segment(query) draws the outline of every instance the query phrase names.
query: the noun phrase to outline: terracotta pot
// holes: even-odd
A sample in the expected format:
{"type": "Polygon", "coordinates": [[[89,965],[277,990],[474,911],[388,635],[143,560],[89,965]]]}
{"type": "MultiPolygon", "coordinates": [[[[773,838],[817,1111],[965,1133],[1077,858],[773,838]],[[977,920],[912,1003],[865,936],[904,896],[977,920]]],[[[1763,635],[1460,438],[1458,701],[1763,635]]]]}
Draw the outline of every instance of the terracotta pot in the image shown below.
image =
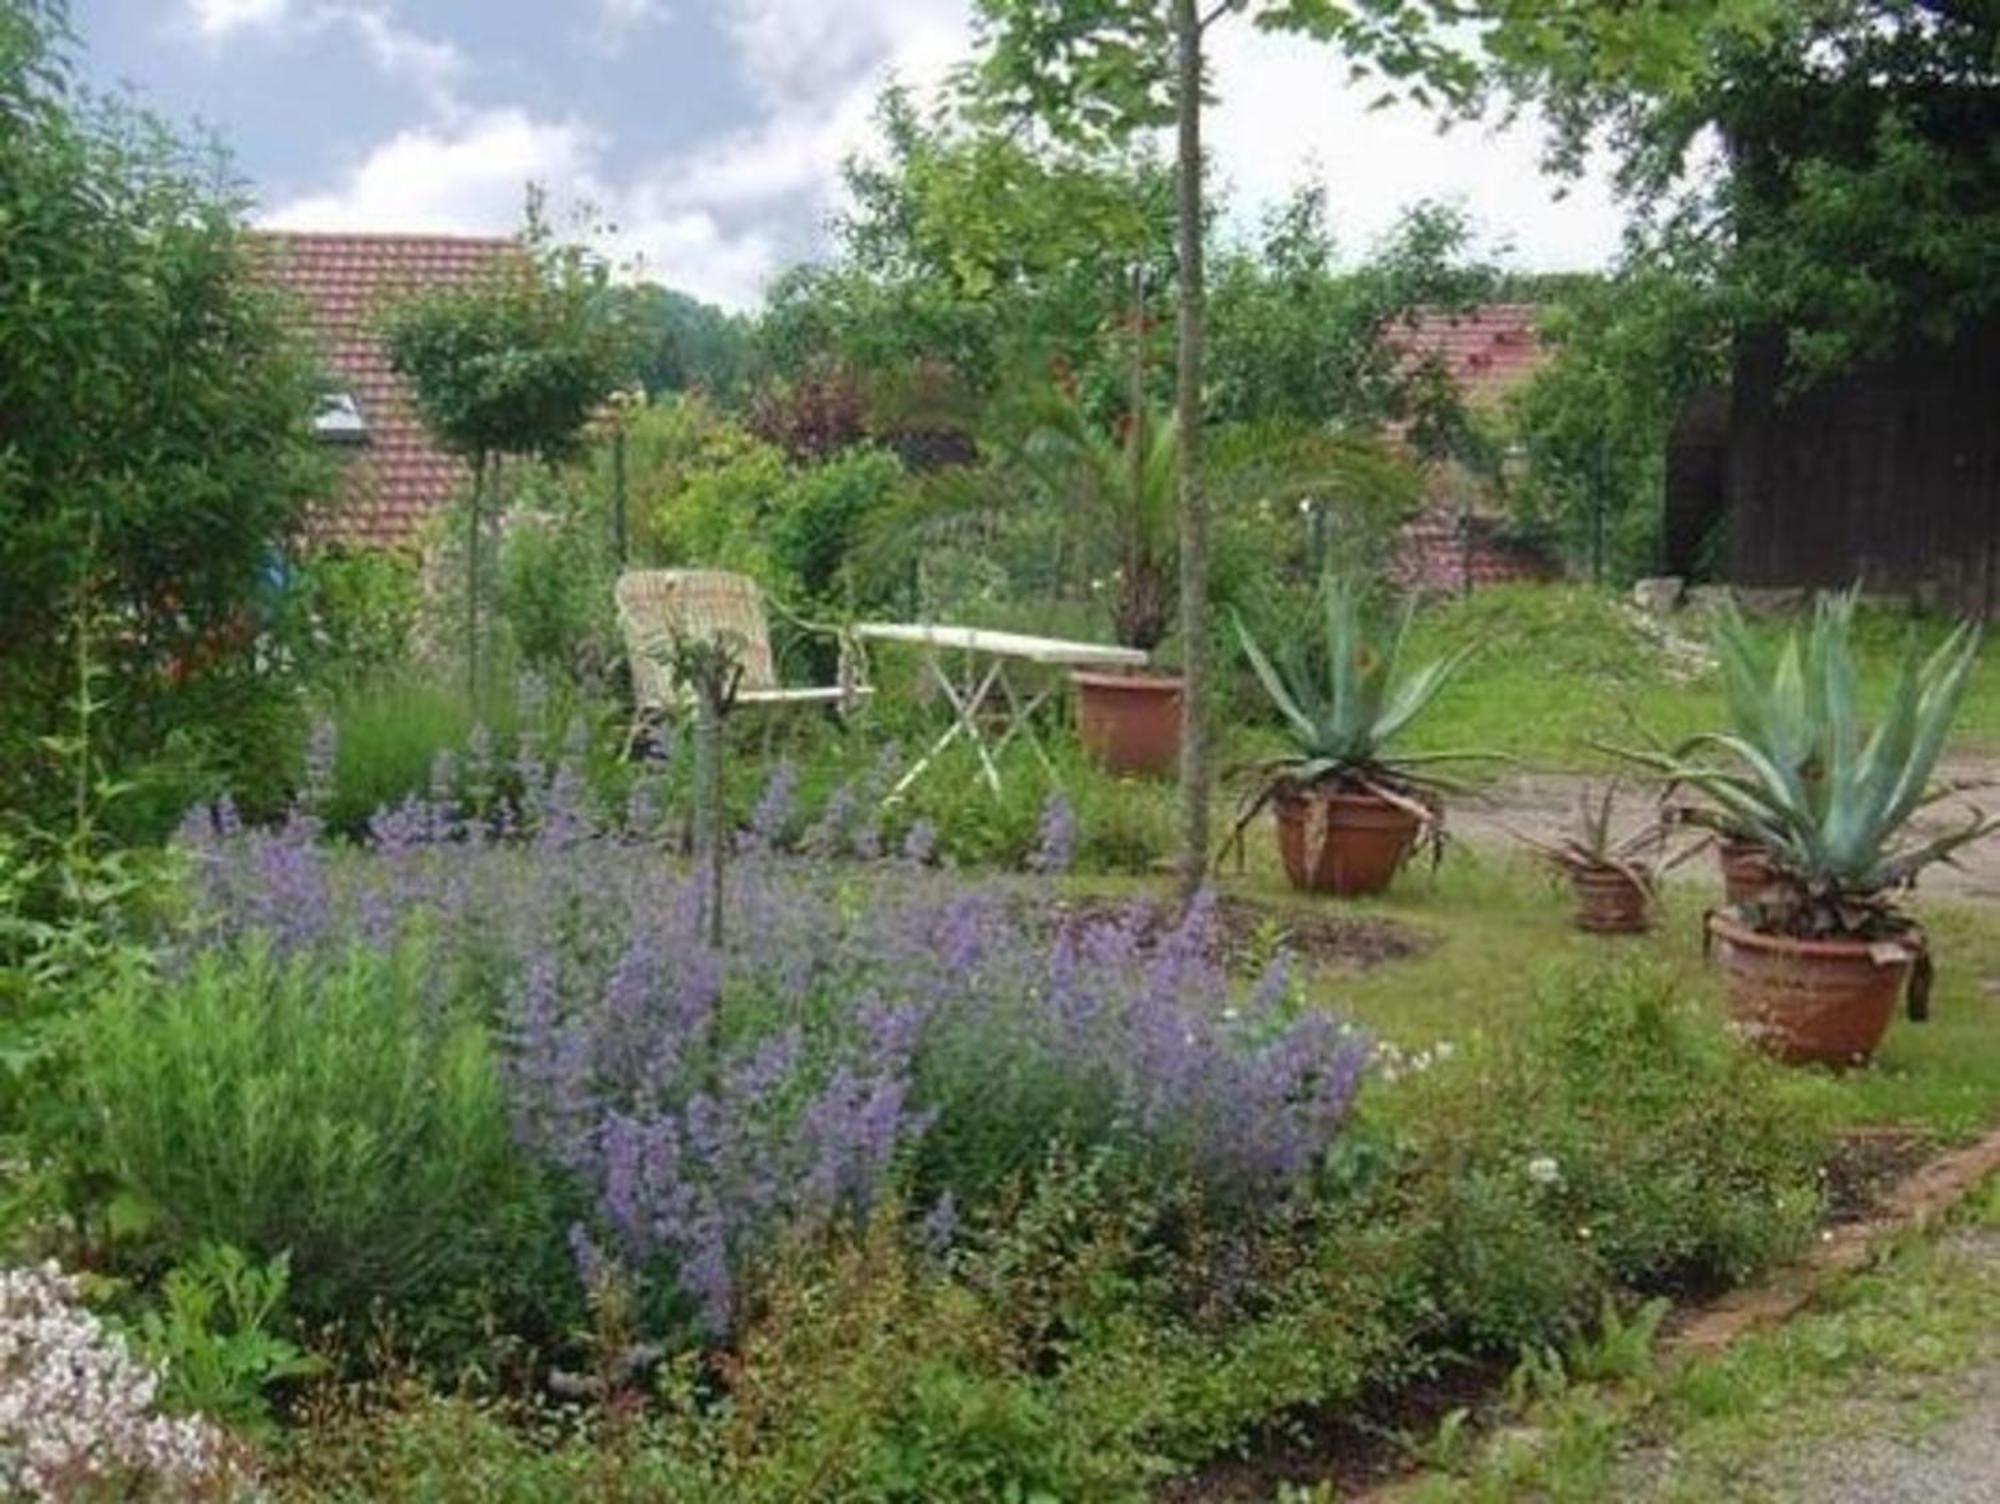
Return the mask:
{"type": "Polygon", "coordinates": [[[1279,850],[1287,874],[1295,889],[1347,896],[1375,894],[1386,888],[1409,853],[1420,830],[1420,820],[1408,810],[1370,794],[1313,792],[1279,794],[1275,801],[1279,850]]]}
{"type": "Polygon", "coordinates": [[[1786,1062],[1847,1065],[1865,1062],[1877,1047],[1916,962],[1919,947],[1913,940],[1880,942],[1846,938],[1805,940],[1756,931],[1719,912],[1709,915],[1708,929],[1726,979],[1729,1008],[1734,1019],[1758,1045],[1786,1062]]]}
{"type": "Polygon", "coordinates": [[[1723,879],[1726,902],[1733,905],[1755,902],[1775,883],[1781,881],[1764,848],[1754,842],[1743,840],[1724,840],[1718,844],[1718,857],[1723,879]]]}
{"type": "Polygon", "coordinates": [[[1163,776],[1178,766],[1181,737],[1182,680],[1175,676],[1106,674],[1078,670],[1071,675],[1076,692],[1079,740],[1089,754],[1112,773],[1163,776]]]}
{"type": "Polygon", "coordinates": [[[1594,867],[1571,867],[1568,872],[1577,904],[1573,921],[1581,929],[1595,933],[1616,934],[1639,933],[1650,929],[1652,921],[1652,895],[1650,890],[1626,871],[1614,866],[1605,865],[1594,867]]]}

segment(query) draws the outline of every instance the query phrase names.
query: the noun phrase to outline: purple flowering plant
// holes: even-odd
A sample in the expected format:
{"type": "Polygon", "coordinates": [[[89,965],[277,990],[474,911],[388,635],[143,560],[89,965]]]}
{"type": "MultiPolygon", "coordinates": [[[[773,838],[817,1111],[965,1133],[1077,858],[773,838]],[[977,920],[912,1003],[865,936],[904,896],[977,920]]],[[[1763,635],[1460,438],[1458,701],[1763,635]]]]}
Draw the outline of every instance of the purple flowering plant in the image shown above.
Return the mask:
{"type": "MultiPolygon", "coordinates": [[[[1366,1042],[1323,1011],[1298,1007],[1282,958],[1251,985],[1236,986],[1216,959],[1213,906],[1203,900],[1162,935],[1140,913],[1055,927],[1017,886],[961,879],[927,866],[927,844],[860,866],[784,854],[771,838],[790,806],[790,773],[781,765],[728,877],[729,939],[719,952],[702,942],[695,883],[652,833],[670,823],[653,802],[627,823],[589,811],[573,753],[545,762],[528,746],[514,769],[526,789],[518,805],[470,809],[418,798],[377,814],[361,846],[331,846],[305,810],[272,829],[246,829],[226,805],[196,814],[185,827],[203,919],[184,944],[191,949],[252,938],[286,956],[422,942],[437,1007],[484,1018],[498,1043],[516,1142],[563,1188],[576,1222],[568,1240],[588,1281],[615,1267],[667,1311],[711,1337],[730,1332],[760,1261],[889,1200],[915,1208],[935,1246],[1012,1180],[1032,1176],[1057,1146],[1107,1152],[1137,1175],[1170,1178],[1249,1209],[1279,1204],[1311,1176],[1338,1134],[1370,1053],[1366,1042]]],[[[1074,842],[1074,813],[1052,803],[1041,832],[1047,868],[1060,871],[1074,842]]],[[[865,811],[845,809],[836,826],[860,826],[865,811]]]]}

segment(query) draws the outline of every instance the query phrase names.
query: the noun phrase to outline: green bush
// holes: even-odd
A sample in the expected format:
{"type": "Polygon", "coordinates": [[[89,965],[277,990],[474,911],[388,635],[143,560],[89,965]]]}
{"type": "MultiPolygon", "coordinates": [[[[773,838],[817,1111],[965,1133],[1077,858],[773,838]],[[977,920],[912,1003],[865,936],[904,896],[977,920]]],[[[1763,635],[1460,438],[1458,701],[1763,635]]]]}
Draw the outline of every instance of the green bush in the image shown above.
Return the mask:
{"type": "Polygon", "coordinates": [[[816,610],[861,604],[848,568],[849,555],[859,542],[868,517],[885,509],[903,482],[903,467],[893,454],[873,449],[848,449],[821,464],[796,470],[774,503],[769,545],[778,580],[791,594],[796,608],[816,610]]]}
{"type": "Polygon", "coordinates": [[[293,583],[290,634],[310,677],[320,684],[340,685],[387,672],[407,663],[419,620],[422,593],[419,562],[413,555],[378,549],[331,548],[309,556],[297,566],[293,583]]]}
{"type": "Polygon", "coordinates": [[[1596,1312],[1606,1291],[1680,1294],[1718,1289],[1797,1251],[1817,1224],[1825,1127],[1788,1089],[1778,1066],[1740,1045],[1711,1010],[1658,962],[1633,961],[1576,968],[1548,982],[1534,1024],[1520,1038],[1479,1042],[1460,1061],[1402,1083],[1377,1104],[1375,1126],[1406,1160],[1384,1216],[1405,1224],[1424,1242],[1434,1320],[1475,1347],[1505,1351],[1566,1334],[1596,1312]]]}
{"type": "Polygon", "coordinates": [[[106,1174],[120,1189],[121,1225],[133,1235],[122,1257],[136,1267],[183,1262],[205,1243],[229,1243],[257,1261],[289,1258],[291,1308],[308,1322],[363,1322],[378,1302],[432,1315],[440,1328],[519,1298],[529,1309],[510,1313],[529,1330],[571,1283],[549,1259],[553,1236],[536,1183],[516,1155],[491,1043],[481,1025],[455,1017],[435,995],[422,952],[388,956],[357,953],[325,972],[254,949],[208,951],[167,977],[121,979],[80,1021],[90,1045],[79,1053],[76,1089],[84,1106],[75,1140],[38,1146],[106,1174]]]}
{"type": "Polygon", "coordinates": [[[573,470],[539,475],[522,508],[511,516],[499,556],[497,605],[513,648],[522,666],[556,681],[594,688],[609,684],[624,655],[612,593],[619,570],[606,511],[587,471],[573,470]]]}
{"type": "Polygon", "coordinates": [[[290,689],[283,655],[256,651],[283,609],[272,567],[310,504],[326,492],[331,468],[310,427],[321,384],[286,309],[257,268],[212,153],[114,99],[81,90],[63,4],[33,0],[0,11],[0,286],[0,413],[6,414],[0,471],[0,809],[43,811],[65,795],[44,738],[64,726],[79,630],[95,629],[118,691],[107,707],[109,764],[121,776],[158,757],[174,737],[177,777],[217,755],[228,773],[246,778],[290,689]]]}

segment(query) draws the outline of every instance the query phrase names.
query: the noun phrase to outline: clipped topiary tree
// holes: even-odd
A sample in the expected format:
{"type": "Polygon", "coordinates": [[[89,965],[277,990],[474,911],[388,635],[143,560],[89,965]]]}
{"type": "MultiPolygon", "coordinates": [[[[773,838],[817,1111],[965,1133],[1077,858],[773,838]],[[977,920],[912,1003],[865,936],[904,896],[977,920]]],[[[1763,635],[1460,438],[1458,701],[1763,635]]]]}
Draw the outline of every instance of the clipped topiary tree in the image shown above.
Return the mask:
{"type": "Polygon", "coordinates": [[[487,503],[497,464],[504,456],[563,459],[579,450],[592,415],[617,387],[629,363],[627,324],[604,262],[576,245],[556,244],[543,217],[539,192],[531,191],[519,255],[501,262],[489,277],[420,291],[393,304],[384,315],[383,330],[392,368],[411,383],[419,413],[438,442],[465,460],[473,470],[467,525],[465,624],[468,693],[479,692],[479,574],[487,503]]]}

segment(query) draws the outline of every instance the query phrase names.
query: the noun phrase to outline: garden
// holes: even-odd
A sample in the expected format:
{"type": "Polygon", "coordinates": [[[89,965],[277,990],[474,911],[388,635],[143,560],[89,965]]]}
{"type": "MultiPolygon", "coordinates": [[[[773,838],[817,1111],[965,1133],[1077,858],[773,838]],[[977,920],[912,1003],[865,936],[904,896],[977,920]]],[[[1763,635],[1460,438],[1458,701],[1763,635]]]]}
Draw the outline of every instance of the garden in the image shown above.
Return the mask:
{"type": "MultiPolygon", "coordinates": [[[[383,348],[467,483],[406,550],[338,542],[339,461],[312,432],[326,376],[192,145],[120,104],[78,98],[64,9],[36,0],[0,20],[0,823],[0,1495],[36,1500],[1250,1500],[1373,1482],[1438,1458],[1437,1419],[1642,1358],[1663,1321],[1784,1266],[1928,1158],[1991,1130],[2000,1104],[2000,883],[1979,791],[2000,767],[2000,663],[1973,623],[1850,589],[1773,607],[1718,587],[1670,612],[1631,599],[1656,550],[1669,366],[1711,373],[1765,261],[1690,268],[1679,242],[1578,288],[1505,271],[1450,208],[1420,205],[1365,259],[1337,254],[1322,197],[1304,190],[1251,237],[1203,227],[1200,158],[1163,161],[1144,137],[1202,91],[1195,8],[1079,4],[1096,30],[993,0],[959,99],[932,109],[892,89],[829,259],[785,275],[758,317],[686,318],[529,212],[517,263],[490,281],[413,292],[378,311],[383,348]],[[1483,407],[1396,343],[1420,312],[1527,294],[1585,322],[1518,399],[1483,407]],[[1445,474],[1567,568],[1565,580],[1419,595],[1394,588],[1400,537],[1445,474]],[[754,582],[719,627],[672,593],[714,579],[754,582]]],[[[1745,19],[1633,20],[1626,7],[1509,7],[1482,78],[1445,29],[1303,2],[1254,10],[1449,108],[1504,85],[1566,120],[1625,57],[1630,107],[1667,118],[1731,89],[1726,45],[1690,80],[1666,65],[1745,19]]]]}

